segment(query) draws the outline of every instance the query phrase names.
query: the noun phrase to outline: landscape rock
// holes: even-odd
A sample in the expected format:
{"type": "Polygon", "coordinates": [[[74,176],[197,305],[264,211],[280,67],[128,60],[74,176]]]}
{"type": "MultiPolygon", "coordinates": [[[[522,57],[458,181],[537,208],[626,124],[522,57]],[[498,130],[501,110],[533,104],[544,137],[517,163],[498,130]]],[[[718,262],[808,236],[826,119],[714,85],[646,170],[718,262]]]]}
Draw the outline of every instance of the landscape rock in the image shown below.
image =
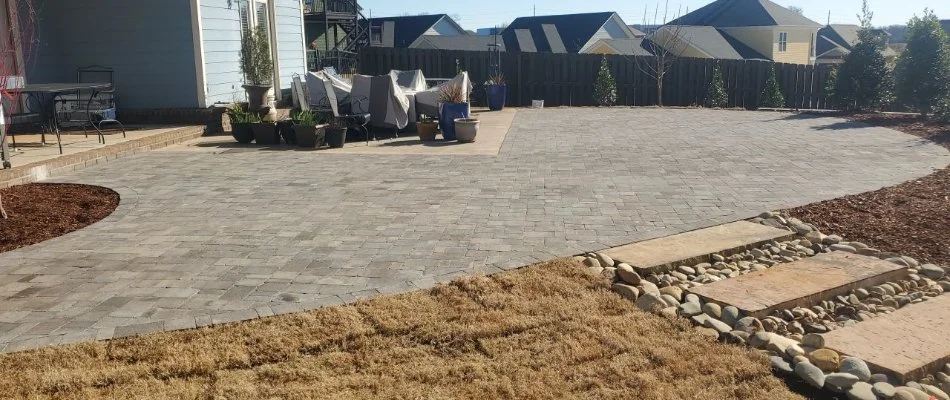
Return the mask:
{"type": "Polygon", "coordinates": [[[611,288],[614,292],[619,294],[623,297],[634,302],[636,302],[639,296],[639,290],[635,287],[626,284],[620,283],[616,283],[611,286],[611,288]]]}
{"type": "Polygon", "coordinates": [[[691,294],[687,294],[684,298],[685,301],[688,302],[694,303],[698,305],[701,305],[700,297],[694,294],[690,293],[691,294]]]}
{"type": "Polygon", "coordinates": [[[631,265],[624,263],[620,263],[616,268],[616,272],[620,279],[626,283],[637,286],[641,283],[642,279],[638,273],[637,274],[631,265]]]}
{"type": "Polygon", "coordinates": [[[607,255],[602,253],[595,253],[594,255],[598,260],[600,262],[601,266],[605,268],[610,267],[614,267],[615,263],[613,259],[607,255]]]}
{"type": "Polygon", "coordinates": [[[950,400],[950,396],[942,390],[934,386],[925,384],[920,385],[924,392],[932,396],[937,398],[937,400],[950,400]]]}
{"type": "Polygon", "coordinates": [[[680,304],[678,300],[672,296],[665,294],[663,294],[659,297],[665,302],[668,307],[678,307],[680,304]]]}
{"type": "Polygon", "coordinates": [[[894,398],[904,400],[902,399],[921,400],[929,400],[930,396],[925,392],[919,389],[914,388],[907,386],[904,386],[896,388],[894,398]]]}
{"type": "Polygon", "coordinates": [[[683,299],[683,291],[681,288],[674,286],[668,286],[660,289],[660,293],[664,295],[668,295],[674,298],[679,304],[683,299]]]}
{"type": "Polygon", "coordinates": [[[804,335],[802,342],[803,345],[809,347],[817,349],[824,348],[825,346],[825,340],[823,336],[819,334],[813,333],[809,333],[804,335]]]}
{"type": "Polygon", "coordinates": [[[809,354],[810,361],[823,371],[833,372],[838,370],[840,363],[839,355],[835,351],[827,349],[819,349],[809,354]]]}
{"type": "Polygon", "coordinates": [[[871,373],[867,364],[862,360],[856,357],[846,357],[841,362],[839,369],[840,372],[845,373],[849,373],[857,377],[860,381],[865,382],[869,381],[871,378],[871,373]]]}
{"type": "Polygon", "coordinates": [[[677,313],[677,309],[675,306],[671,306],[660,310],[659,314],[662,316],[669,318],[674,318],[678,317],[677,313]]]}
{"type": "Polygon", "coordinates": [[[772,337],[772,333],[761,331],[756,333],[751,336],[748,342],[751,347],[758,349],[764,349],[769,343],[772,337]]]}
{"type": "Polygon", "coordinates": [[[938,266],[931,264],[926,264],[921,266],[919,272],[925,276],[931,279],[936,280],[940,280],[946,275],[946,271],[942,268],[938,266]]]}
{"type": "Polygon", "coordinates": [[[702,314],[701,306],[699,304],[687,301],[683,303],[678,306],[678,311],[682,316],[687,317],[692,317],[696,315],[702,314]]]}
{"type": "Polygon", "coordinates": [[[586,269],[591,275],[598,276],[602,274],[605,269],[604,268],[597,266],[599,267],[586,267],[586,269]]]}
{"type": "Polygon", "coordinates": [[[895,396],[895,387],[890,384],[886,382],[877,382],[872,385],[872,391],[879,397],[887,399],[891,398],[895,396]]]}
{"type": "Polygon", "coordinates": [[[794,372],[807,383],[812,386],[820,389],[824,387],[825,383],[825,375],[819,367],[809,363],[800,363],[794,366],[794,372]]]}
{"type": "Polygon", "coordinates": [[[829,374],[825,377],[825,384],[830,387],[833,391],[840,392],[844,392],[850,389],[856,383],[860,382],[860,378],[848,373],[837,372],[829,374]]]}
{"type": "Polygon", "coordinates": [[[734,325],[734,329],[752,334],[754,334],[763,330],[762,322],[758,319],[753,317],[744,317],[737,321],[734,325]]]}
{"type": "Polygon", "coordinates": [[[791,365],[782,358],[777,356],[770,356],[769,359],[773,369],[778,372],[789,374],[795,372],[791,365]]]}
{"type": "Polygon", "coordinates": [[[857,250],[853,247],[848,245],[838,244],[834,244],[829,247],[830,250],[835,251],[841,251],[851,253],[857,253],[857,250]]]}
{"type": "Polygon", "coordinates": [[[721,321],[731,326],[735,325],[739,319],[739,315],[740,313],[739,309],[733,306],[727,306],[722,308],[721,315],[721,321]]]}
{"type": "Polygon", "coordinates": [[[717,304],[709,302],[703,305],[702,309],[704,313],[708,315],[717,319],[721,317],[722,312],[721,307],[717,304]]]}
{"type": "Polygon", "coordinates": [[[641,294],[645,294],[648,293],[656,295],[658,297],[661,295],[657,286],[651,282],[645,280],[640,282],[641,294]]]}
{"type": "Polygon", "coordinates": [[[718,340],[719,336],[719,332],[713,329],[708,328],[700,326],[695,327],[695,329],[700,336],[704,336],[712,340],[718,340]]]}
{"type": "Polygon", "coordinates": [[[705,327],[717,330],[721,334],[727,333],[731,331],[732,327],[715,318],[707,318],[704,323],[705,327]]]}
{"type": "Polygon", "coordinates": [[[636,301],[637,307],[644,311],[650,312],[654,312],[668,307],[666,303],[659,295],[655,293],[648,292],[642,294],[636,301]]]}
{"type": "Polygon", "coordinates": [[[857,382],[847,391],[847,395],[849,399],[854,400],[876,400],[876,396],[872,389],[872,385],[864,382],[857,382]]]}

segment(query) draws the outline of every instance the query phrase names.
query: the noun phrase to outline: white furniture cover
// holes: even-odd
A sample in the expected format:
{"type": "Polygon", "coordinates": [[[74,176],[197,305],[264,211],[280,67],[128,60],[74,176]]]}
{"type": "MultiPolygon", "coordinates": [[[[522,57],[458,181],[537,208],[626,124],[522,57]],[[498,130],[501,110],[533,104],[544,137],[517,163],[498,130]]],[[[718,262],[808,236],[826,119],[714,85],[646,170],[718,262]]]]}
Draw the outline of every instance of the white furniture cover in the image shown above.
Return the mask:
{"type": "Polygon", "coordinates": [[[425,77],[422,71],[420,70],[405,71],[391,70],[389,75],[393,77],[397,84],[406,91],[411,92],[416,92],[428,90],[425,77]]]}
{"type": "Polygon", "coordinates": [[[335,92],[337,101],[340,103],[350,101],[352,86],[350,83],[335,75],[325,73],[323,70],[316,72],[308,72],[306,78],[309,105],[317,106],[326,105],[327,99],[327,95],[324,83],[326,81],[330,82],[335,92]]]}
{"type": "Polygon", "coordinates": [[[372,76],[362,75],[354,75],[352,89],[350,97],[352,112],[355,114],[369,114],[370,106],[369,102],[372,76]]]}
{"type": "Polygon", "coordinates": [[[436,117],[440,115],[440,92],[442,88],[451,85],[461,85],[466,89],[464,92],[464,99],[467,103],[473,88],[467,72],[462,72],[450,81],[445,82],[438,86],[427,90],[416,93],[416,108],[418,113],[432,117],[436,117]]]}
{"type": "Polygon", "coordinates": [[[372,77],[370,83],[370,99],[369,103],[370,125],[375,127],[403,129],[408,125],[410,108],[409,100],[406,94],[391,75],[384,75],[382,76],[372,77]]]}

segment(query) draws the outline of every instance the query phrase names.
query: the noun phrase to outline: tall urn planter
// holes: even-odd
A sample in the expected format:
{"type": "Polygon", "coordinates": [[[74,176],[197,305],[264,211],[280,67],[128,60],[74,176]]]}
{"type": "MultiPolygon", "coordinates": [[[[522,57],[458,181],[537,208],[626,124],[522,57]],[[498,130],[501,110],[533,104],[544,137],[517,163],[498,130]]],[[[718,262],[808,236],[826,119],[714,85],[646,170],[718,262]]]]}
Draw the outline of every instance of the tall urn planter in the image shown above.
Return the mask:
{"type": "Polygon", "coordinates": [[[459,118],[468,118],[470,115],[470,103],[443,103],[441,114],[439,121],[443,136],[445,140],[453,141],[456,140],[456,131],[454,121],[459,118]]]}
{"type": "Polygon", "coordinates": [[[507,88],[504,76],[500,73],[491,76],[485,86],[486,88],[486,94],[488,106],[491,111],[499,111],[504,109],[507,98],[507,88]]]}

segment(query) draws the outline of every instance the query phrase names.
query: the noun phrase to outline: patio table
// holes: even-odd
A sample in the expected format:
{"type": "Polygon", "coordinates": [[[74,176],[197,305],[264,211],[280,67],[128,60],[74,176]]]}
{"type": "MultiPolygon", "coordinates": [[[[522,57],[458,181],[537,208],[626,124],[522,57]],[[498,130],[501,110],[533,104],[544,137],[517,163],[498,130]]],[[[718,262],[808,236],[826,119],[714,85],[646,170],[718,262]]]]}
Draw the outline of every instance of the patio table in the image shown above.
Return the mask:
{"type": "Polygon", "coordinates": [[[48,131],[56,135],[59,147],[60,154],[62,154],[62,148],[59,124],[55,109],[57,97],[68,94],[76,94],[78,101],[80,92],[85,91],[91,91],[90,98],[94,98],[100,91],[110,89],[112,85],[109,83],[42,83],[38,84],[26,84],[20,92],[35,98],[39,107],[38,113],[41,121],[41,144],[46,145],[45,133],[48,131]]]}

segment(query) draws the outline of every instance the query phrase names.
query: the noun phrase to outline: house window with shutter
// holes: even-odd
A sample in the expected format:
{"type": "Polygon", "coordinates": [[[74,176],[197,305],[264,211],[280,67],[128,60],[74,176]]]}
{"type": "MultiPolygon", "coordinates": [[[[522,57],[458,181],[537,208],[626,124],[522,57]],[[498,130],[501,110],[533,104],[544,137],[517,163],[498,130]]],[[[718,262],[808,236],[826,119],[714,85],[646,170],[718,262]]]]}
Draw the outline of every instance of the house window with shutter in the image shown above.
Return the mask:
{"type": "Polygon", "coordinates": [[[779,35],[778,47],[778,51],[781,53],[787,52],[788,40],[788,33],[786,32],[780,32],[779,35]]]}

